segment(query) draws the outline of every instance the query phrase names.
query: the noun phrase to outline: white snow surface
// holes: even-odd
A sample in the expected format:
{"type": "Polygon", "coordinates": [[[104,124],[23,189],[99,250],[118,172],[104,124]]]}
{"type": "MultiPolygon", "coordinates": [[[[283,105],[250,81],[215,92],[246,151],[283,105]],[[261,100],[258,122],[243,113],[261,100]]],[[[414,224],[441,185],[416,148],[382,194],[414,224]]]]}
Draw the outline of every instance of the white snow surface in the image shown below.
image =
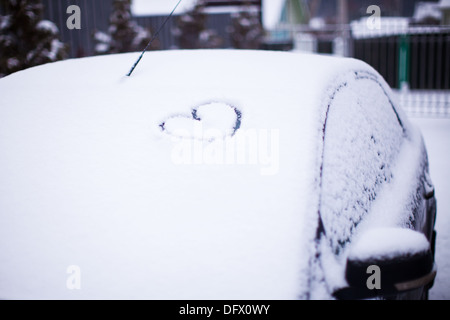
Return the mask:
{"type": "Polygon", "coordinates": [[[442,8],[450,8],[450,0],[440,0],[439,5],[442,8]]]}
{"type": "Polygon", "coordinates": [[[413,255],[428,251],[431,245],[423,234],[407,228],[372,228],[364,233],[359,239],[357,239],[352,247],[349,258],[353,260],[364,261],[374,257],[386,259],[393,258],[400,256],[413,255]]]}
{"type": "MultiPolygon", "coordinates": [[[[133,16],[145,16],[162,15],[166,15],[170,14],[180,0],[132,0],[131,11],[133,16]]],[[[180,14],[185,12],[189,10],[195,6],[196,0],[183,0],[179,5],[173,14],[180,14]]]]}
{"type": "Polygon", "coordinates": [[[372,17],[364,17],[360,19],[351,22],[350,26],[352,31],[352,36],[356,38],[366,38],[404,34],[408,32],[409,28],[409,18],[399,17],[381,17],[379,21],[380,25],[376,27],[372,26],[372,17]]]}
{"type": "Polygon", "coordinates": [[[224,103],[213,102],[202,105],[195,109],[196,113],[196,118],[191,115],[177,115],[166,120],[164,124],[166,132],[167,133],[176,137],[188,138],[192,138],[200,140],[204,139],[208,141],[218,138],[224,138],[228,135],[231,136],[238,120],[237,115],[233,107],[224,103]]]}
{"type": "MultiPolygon", "coordinates": [[[[373,72],[366,64],[355,60],[289,53],[222,50],[148,52],[131,77],[123,77],[140,54],[136,53],[62,61],[25,70],[0,79],[0,150],[0,298],[13,299],[264,299],[331,298],[323,282],[310,287],[312,278],[319,279],[313,272],[314,241],[318,223],[318,192],[323,122],[330,93],[340,79],[350,79],[355,70],[373,72]],[[236,135],[215,136],[213,143],[208,135],[177,137],[162,129],[163,122],[176,132],[198,122],[220,131],[229,130],[237,116],[234,107],[243,117],[236,135]],[[248,161],[239,161],[238,148],[224,161],[209,161],[221,155],[216,146],[228,147],[243,137],[248,139],[245,149],[248,161]],[[79,267],[81,288],[72,291],[66,286],[71,265],[79,267]],[[261,169],[276,162],[277,170],[265,175],[261,169]],[[181,162],[175,160],[180,150],[193,161],[181,162]]],[[[342,280],[341,268],[334,270],[332,254],[323,251],[327,279],[342,280]]]]}
{"type": "Polygon", "coordinates": [[[10,20],[11,20],[10,16],[0,16],[0,30],[2,30],[8,28],[10,24],[10,20]]]}
{"type": "Polygon", "coordinates": [[[321,263],[328,287],[331,292],[346,285],[344,278],[346,259],[353,246],[353,240],[374,228],[406,228],[411,228],[412,209],[416,206],[416,190],[421,172],[422,158],[422,138],[419,130],[408,122],[402,109],[396,109],[405,131],[401,129],[391,105],[391,100],[396,105],[396,100],[390,95],[385,83],[371,73],[360,71],[355,75],[343,75],[336,79],[334,89],[338,89],[329,102],[330,108],[327,115],[327,120],[322,177],[321,216],[327,237],[321,244],[321,254],[325,253],[321,263]],[[330,251],[339,252],[335,256],[330,251]]]}
{"type": "MultiPolygon", "coordinates": [[[[334,249],[338,250],[342,243],[348,242],[351,238],[355,228],[360,222],[365,220],[367,214],[377,202],[374,201],[381,190],[389,186],[393,185],[391,177],[394,171],[392,165],[396,163],[404,137],[403,130],[399,123],[388,96],[384,92],[383,88],[364,73],[360,73],[355,79],[345,79],[346,86],[341,87],[330,103],[327,121],[322,178],[321,215],[328,238],[332,242],[334,249]]],[[[421,159],[417,156],[410,159],[410,163],[415,159],[421,159]]],[[[401,188],[395,195],[402,194],[401,188]]],[[[403,194],[409,188],[404,188],[403,194]]]]}
{"type": "Polygon", "coordinates": [[[373,18],[369,17],[364,17],[360,19],[350,23],[353,38],[358,39],[392,36],[396,35],[415,34],[423,34],[439,32],[442,28],[439,26],[410,26],[410,18],[398,17],[381,17],[379,27],[373,25],[373,18]]]}
{"type": "Polygon", "coordinates": [[[425,20],[427,18],[433,18],[437,20],[441,20],[442,16],[442,11],[441,13],[439,3],[431,2],[433,3],[421,2],[420,2],[416,4],[416,6],[415,11],[413,17],[414,20],[419,21],[425,20]]]}
{"type": "Polygon", "coordinates": [[[274,29],[279,23],[281,18],[283,7],[285,4],[285,0],[263,0],[262,3],[263,20],[263,24],[264,28],[270,30],[270,29],[274,29]]]}
{"type": "Polygon", "coordinates": [[[48,20],[41,20],[37,25],[37,29],[42,30],[44,30],[49,32],[52,34],[57,35],[59,32],[59,30],[57,26],[52,22],[48,20]]]}

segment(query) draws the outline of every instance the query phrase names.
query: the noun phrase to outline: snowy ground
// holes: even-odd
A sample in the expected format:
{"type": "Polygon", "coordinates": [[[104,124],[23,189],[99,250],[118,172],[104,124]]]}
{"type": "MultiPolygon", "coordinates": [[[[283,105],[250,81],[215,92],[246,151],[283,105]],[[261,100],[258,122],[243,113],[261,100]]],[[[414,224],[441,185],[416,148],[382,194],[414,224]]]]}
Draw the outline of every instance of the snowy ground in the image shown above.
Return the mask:
{"type": "Polygon", "coordinates": [[[430,291],[430,299],[436,300],[440,299],[450,300],[450,197],[449,197],[450,183],[450,118],[444,119],[434,119],[412,118],[412,122],[419,126],[422,131],[428,151],[430,163],[430,173],[436,188],[437,208],[437,222],[436,229],[438,234],[437,241],[437,254],[436,258],[438,267],[438,273],[434,288],[430,291]]]}

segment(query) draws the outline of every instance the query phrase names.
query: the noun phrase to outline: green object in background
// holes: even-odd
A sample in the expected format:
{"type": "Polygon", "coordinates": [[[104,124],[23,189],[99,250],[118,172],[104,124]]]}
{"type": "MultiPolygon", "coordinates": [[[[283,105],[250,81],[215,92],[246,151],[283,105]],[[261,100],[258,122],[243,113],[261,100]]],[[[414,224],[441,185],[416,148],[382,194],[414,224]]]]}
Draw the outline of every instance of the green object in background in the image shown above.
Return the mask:
{"type": "Polygon", "coordinates": [[[307,4],[304,0],[285,0],[284,6],[282,14],[281,21],[290,24],[298,25],[305,24],[309,24],[310,15],[307,4]]]}
{"type": "Polygon", "coordinates": [[[409,35],[405,34],[404,34],[400,36],[399,57],[399,68],[398,72],[399,78],[399,89],[401,89],[405,87],[405,86],[409,86],[409,71],[410,49],[410,39],[409,35]]]}

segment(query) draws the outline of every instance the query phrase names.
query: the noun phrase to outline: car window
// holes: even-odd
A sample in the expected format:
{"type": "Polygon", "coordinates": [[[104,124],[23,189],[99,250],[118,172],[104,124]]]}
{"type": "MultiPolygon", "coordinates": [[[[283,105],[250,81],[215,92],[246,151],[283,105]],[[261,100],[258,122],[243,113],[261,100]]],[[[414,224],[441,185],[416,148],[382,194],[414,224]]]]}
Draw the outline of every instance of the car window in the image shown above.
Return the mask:
{"type": "Polygon", "coordinates": [[[330,100],[324,133],[324,143],[321,188],[322,188],[320,213],[325,233],[335,253],[339,254],[350,240],[352,235],[371,207],[383,185],[389,183],[392,177],[392,169],[403,140],[404,132],[392,103],[375,77],[362,73],[355,73],[352,79],[341,84],[335,91],[330,100]]]}

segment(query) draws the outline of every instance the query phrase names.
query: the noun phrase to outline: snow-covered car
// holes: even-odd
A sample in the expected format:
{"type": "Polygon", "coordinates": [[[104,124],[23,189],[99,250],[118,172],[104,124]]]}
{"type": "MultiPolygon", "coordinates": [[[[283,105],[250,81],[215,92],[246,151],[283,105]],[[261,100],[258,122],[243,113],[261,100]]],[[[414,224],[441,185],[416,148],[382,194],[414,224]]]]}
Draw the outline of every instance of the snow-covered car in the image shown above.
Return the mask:
{"type": "Polygon", "coordinates": [[[434,227],[436,210],[433,185],[429,178],[427,154],[420,132],[411,124],[396,103],[386,82],[369,66],[357,60],[293,53],[222,50],[148,52],[130,77],[124,76],[137,58],[137,53],[68,60],[28,69],[0,79],[0,299],[315,299],[426,298],[434,278],[434,227]]]}

